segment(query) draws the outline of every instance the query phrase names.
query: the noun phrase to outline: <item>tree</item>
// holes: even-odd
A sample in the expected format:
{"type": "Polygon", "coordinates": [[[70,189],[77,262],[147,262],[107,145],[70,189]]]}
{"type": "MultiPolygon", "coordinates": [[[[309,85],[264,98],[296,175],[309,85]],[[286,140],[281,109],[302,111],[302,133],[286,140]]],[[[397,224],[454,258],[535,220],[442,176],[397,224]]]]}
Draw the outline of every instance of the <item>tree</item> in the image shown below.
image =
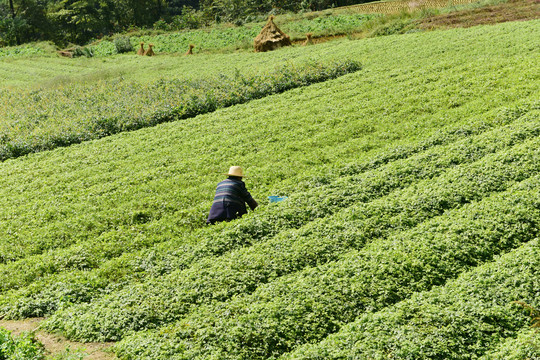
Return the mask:
{"type": "Polygon", "coordinates": [[[8,3],[0,6],[0,37],[5,42],[11,45],[14,43],[19,44],[25,42],[36,40],[42,40],[46,38],[49,30],[46,14],[47,1],[43,0],[9,0],[8,3]]]}

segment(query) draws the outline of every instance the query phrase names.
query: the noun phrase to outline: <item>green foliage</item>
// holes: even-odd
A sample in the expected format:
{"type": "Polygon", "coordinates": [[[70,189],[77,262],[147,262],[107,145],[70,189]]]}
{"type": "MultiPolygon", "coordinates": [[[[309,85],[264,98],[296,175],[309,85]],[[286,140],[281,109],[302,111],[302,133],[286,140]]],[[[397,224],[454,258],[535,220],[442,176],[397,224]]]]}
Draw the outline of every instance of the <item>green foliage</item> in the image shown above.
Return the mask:
{"type": "MultiPolygon", "coordinates": [[[[317,186],[316,191],[310,190],[310,183],[303,186],[307,189],[301,192],[297,184],[287,203],[282,204],[277,215],[275,207],[256,214],[253,226],[264,226],[269,230],[258,235],[266,237],[299,225],[304,217],[305,208],[312,209],[307,214],[311,219],[331,214],[357,201],[366,201],[385,194],[394,189],[403,187],[425,176],[431,177],[449,166],[454,166],[457,161],[472,161],[517,139],[535,136],[535,126],[525,117],[523,124],[501,129],[478,136],[478,140],[469,146],[463,146],[470,141],[462,138],[487,131],[489,127],[484,123],[449,130],[421,143],[374,157],[364,164],[345,168],[339,173],[349,180],[350,195],[344,198],[343,193],[345,182],[341,179],[339,191],[333,190],[335,186],[329,179],[323,184],[317,186]],[[492,138],[500,139],[488,147],[492,138]],[[411,158],[402,162],[392,162],[407,157],[411,158]],[[286,212],[282,210],[288,204],[292,204],[286,212]],[[449,147],[445,152],[440,146],[449,147]],[[459,140],[455,145],[447,144],[459,140]],[[361,171],[367,172],[360,176],[361,171]],[[374,177],[380,180],[373,181],[374,177]]],[[[13,317],[39,316],[53,312],[63,303],[87,301],[98,291],[111,282],[119,281],[119,274],[155,275],[169,272],[175,268],[183,268],[200,257],[226,251],[220,244],[231,246],[232,239],[224,243],[203,233],[193,234],[194,240],[209,237],[201,245],[177,254],[171,251],[179,246],[178,241],[166,242],[158,249],[151,249],[136,255],[128,255],[130,263],[121,258],[106,265],[107,271],[98,270],[83,276],[77,272],[48,279],[47,285],[39,283],[8,298],[9,304],[5,304],[2,311],[6,316],[13,317]],[[168,254],[164,258],[156,255],[156,251],[161,254],[168,254]]],[[[2,281],[5,288],[31,280],[38,274],[30,270],[21,271],[21,263],[3,269],[2,281]],[[24,278],[12,275],[25,273],[24,278]]],[[[69,258],[76,256],[80,250],[76,247],[66,251],[29,260],[38,262],[50,271],[56,271],[62,257],[69,258]]],[[[104,252],[102,246],[85,242],[94,252],[92,258],[105,260],[110,251],[104,252]]],[[[526,108],[509,112],[503,122],[510,122],[527,112],[526,108]]],[[[127,243],[122,239],[112,247],[120,251],[127,243]]],[[[273,243],[287,242],[280,235],[273,243]]],[[[299,266],[310,259],[297,260],[299,266]]],[[[237,237],[238,229],[230,234],[237,237]]],[[[250,231],[250,226],[244,226],[245,231],[250,231]]],[[[44,268],[35,269],[43,274],[44,268]]],[[[342,246],[351,246],[346,242],[342,246]]],[[[307,231],[303,228],[299,233],[307,231]]]]}
{"type": "Polygon", "coordinates": [[[202,27],[204,24],[203,12],[197,11],[193,8],[189,6],[184,5],[182,9],[181,14],[173,17],[171,21],[167,24],[165,29],[172,31],[176,31],[186,29],[196,29],[202,27]]]}
{"type": "Polygon", "coordinates": [[[519,332],[516,338],[511,337],[502,341],[502,342],[496,345],[492,350],[485,354],[479,359],[484,360],[522,360],[526,359],[535,360],[540,358],[540,334],[537,329],[524,329],[519,332]]]}
{"type": "MultiPolygon", "coordinates": [[[[47,92],[71,88],[98,90],[103,81],[120,89],[129,82],[134,98],[152,89],[153,102],[169,97],[172,85],[187,82],[203,92],[221,75],[249,87],[253,78],[267,76],[269,64],[282,70],[284,80],[307,65],[329,64],[338,57],[362,61],[362,71],[179,121],[0,162],[3,185],[0,189],[0,317],[51,316],[47,326],[79,339],[121,339],[115,350],[124,358],[178,359],[333,358],[466,358],[506,352],[512,344],[526,344],[519,335],[531,325],[526,312],[511,303],[517,299],[538,308],[538,230],[540,226],[540,150],[537,64],[537,49],[530,45],[538,35],[537,21],[476,28],[375,38],[356,42],[343,40],[306,48],[290,48],[267,54],[240,54],[145,58],[125,55],[110,58],[56,59],[41,63],[51,74],[66,72],[66,77],[39,91],[2,90],[2,98],[11,101],[27,93],[25,104],[39,101],[47,92]],[[250,177],[246,185],[262,206],[239,220],[210,227],[203,224],[220,173],[231,164],[243,164],[250,177]],[[289,196],[286,201],[272,205],[263,200],[269,194],[289,196]],[[152,68],[158,80],[144,76],[152,68]],[[112,74],[122,68],[124,80],[112,74]]],[[[0,66],[9,69],[31,68],[42,74],[31,59],[13,59],[0,66]]],[[[94,106],[117,99],[104,91],[79,111],[92,112],[94,106]]],[[[58,91],[59,106],[78,94],[58,91]]],[[[20,75],[21,84],[44,84],[20,75]]]]}
{"type": "Polygon", "coordinates": [[[47,40],[52,40],[48,37],[52,31],[46,15],[46,2],[33,0],[11,0],[0,3],[0,46],[18,45],[32,41],[47,40]],[[13,9],[8,5],[14,5],[13,9]]]}
{"type": "Polygon", "coordinates": [[[86,358],[87,358],[88,354],[80,349],[72,350],[68,345],[65,350],[53,356],[49,356],[48,359],[51,360],[82,360],[86,358]]]}
{"type": "Polygon", "coordinates": [[[0,47],[0,58],[28,57],[33,57],[41,55],[45,55],[46,53],[44,49],[31,45],[20,45],[22,46],[6,47],[4,48],[0,47]]]}
{"type": "MultiPolygon", "coordinates": [[[[301,192],[297,184],[288,201],[277,209],[259,210],[251,224],[228,232],[232,237],[239,235],[239,231],[246,231],[241,235],[244,239],[251,230],[252,226],[265,227],[267,231],[256,234],[260,241],[281,231],[299,226],[307,214],[308,219],[320,218],[341,210],[357,201],[365,202],[383,195],[395,189],[404,187],[424,177],[432,177],[456,163],[473,161],[491,152],[499,150],[517,140],[534,136],[536,127],[526,116],[523,122],[491,132],[485,123],[450,130],[418,144],[372,158],[362,166],[347,167],[340,172],[348,181],[341,180],[339,190],[335,189],[334,181],[328,180],[312,191],[309,183],[305,185],[306,189],[301,192]],[[470,140],[466,137],[483,132],[472,144],[467,145],[470,140]],[[345,185],[349,195],[344,198],[345,185]],[[409,159],[403,161],[393,162],[404,157],[409,159]],[[457,144],[447,145],[458,140],[457,144]]],[[[48,279],[46,285],[38,282],[30,288],[14,294],[3,307],[2,313],[10,317],[39,316],[53,312],[64,303],[87,301],[109,283],[119,281],[118,274],[134,274],[138,277],[148,274],[152,276],[169,272],[176,268],[183,268],[197,260],[230,250],[235,238],[222,242],[223,232],[217,239],[211,236],[212,232],[193,233],[193,243],[200,242],[198,246],[184,246],[186,250],[176,254],[173,250],[179,247],[178,241],[165,242],[159,249],[153,249],[113,261],[104,266],[108,271],[98,270],[83,276],[78,272],[48,279]],[[167,256],[156,256],[156,251],[167,256]],[[125,263],[128,257],[131,263],[125,263]]],[[[42,264],[34,271],[57,271],[60,264],[64,263],[61,258],[71,259],[79,256],[80,249],[75,247],[66,251],[28,259],[42,264]]],[[[32,280],[38,274],[33,271],[21,271],[26,261],[3,269],[2,281],[5,289],[32,280]],[[24,278],[12,274],[24,274],[24,278]]],[[[111,254],[111,250],[103,251],[102,245],[86,242],[87,247],[93,250],[92,258],[102,262],[111,254]]],[[[310,224],[306,229],[302,229],[297,233],[284,232],[285,238],[279,236],[270,242],[284,248],[287,242],[286,238],[294,234],[294,240],[311,228],[310,224]]],[[[510,122],[527,112],[526,108],[509,112],[504,121],[510,122]]],[[[116,251],[121,250],[127,245],[123,237],[110,244],[116,251]]],[[[334,248],[335,256],[352,244],[338,242],[334,248]]],[[[310,257],[296,260],[298,265],[309,263],[310,257]]],[[[272,250],[261,245],[265,252],[272,254],[272,250]]],[[[337,218],[342,219],[343,214],[336,214],[337,218]]],[[[313,260],[322,261],[322,255],[313,260]]],[[[79,266],[79,261],[69,266],[79,266]]],[[[314,231],[320,223],[316,221],[314,231]]]]}
{"type": "MultiPolygon", "coordinates": [[[[515,164],[520,174],[516,179],[507,168],[507,159],[521,158],[519,154],[530,154],[529,160],[521,159],[532,165],[535,155],[529,153],[538,144],[534,141],[490,157],[469,166],[458,167],[435,181],[418,182],[417,189],[407,189],[387,198],[382,198],[362,206],[353,206],[343,214],[329,218],[291,238],[298,240],[289,245],[285,240],[289,234],[270,243],[224,257],[222,261],[200,261],[189,270],[137,286],[130,286],[92,304],[59,311],[48,323],[49,329],[61,329],[70,337],[89,340],[117,340],[130,331],[148,328],[183,317],[187,312],[194,311],[186,321],[194,332],[208,334],[201,339],[214,339],[216,333],[224,333],[235,324],[240,328],[224,343],[230,356],[251,351],[251,358],[267,358],[291,349],[273,345],[312,341],[365,310],[383,307],[409,294],[443,282],[445,278],[459,272],[461,266],[471,266],[509,247],[514,247],[535,235],[540,216],[534,209],[540,199],[528,188],[524,191],[510,192],[488,198],[485,203],[466,207],[460,211],[448,211],[466,202],[480,198],[494,190],[505,190],[505,180],[498,178],[497,164],[505,168],[503,178],[512,179],[507,185],[528,176],[523,170],[531,165],[515,164]],[[378,239],[364,251],[353,251],[334,263],[301,272],[302,267],[327,262],[325,253],[336,247],[362,247],[373,239],[378,239]],[[424,223],[417,229],[383,240],[394,229],[405,230],[445,211],[445,217],[424,223]],[[253,295],[234,298],[228,302],[207,308],[201,304],[217,300],[227,300],[232,296],[257,289],[253,295]],[[249,332],[256,328],[267,329],[256,341],[249,332]],[[444,260],[430,253],[434,249],[453,255],[444,260]],[[468,231],[470,245],[459,239],[463,231],[468,231]],[[384,264],[400,264],[399,268],[383,265],[380,254],[385,254],[384,264]],[[274,314],[274,309],[288,308],[287,313],[274,314]],[[489,180],[482,172],[487,166],[491,169],[489,180]],[[280,324],[296,324],[294,332],[280,324]],[[342,295],[343,287],[357,290],[342,295]],[[173,302],[161,302],[160,298],[175,298],[173,302]],[[492,219],[494,226],[488,226],[485,219],[492,219]],[[528,193],[531,203],[522,203],[528,193]],[[267,286],[263,285],[271,278],[278,276],[267,286]],[[284,276],[290,271],[299,271],[291,276],[284,276]],[[449,224],[453,224],[452,233],[448,234],[449,224]],[[498,205],[504,197],[507,204],[498,205]],[[404,264],[408,256],[412,264],[404,264]],[[198,309],[194,310],[191,304],[198,304],[198,309]],[[298,261],[300,269],[293,267],[298,261]],[[324,283],[317,284],[324,277],[324,283]]],[[[210,340],[199,343],[188,334],[186,348],[221,348],[221,342],[210,340]]]]}
{"type": "Polygon", "coordinates": [[[539,310],[528,304],[524,302],[520,301],[515,301],[515,303],[521,306],[528,311],[531,318],[532,325],[530,326],[533,328],[540,328],[540,310],[539,310]]]}
{"type": "Polygon", "coordinates": [[[21,33],[28,30],[28,25],[24,18],[18,17],[13,18],[8,15],[0,18],[0,45],[7,46],[14,46],[20,44],[19,35],[21,33]]]}
{"type": "Polygon", "coordinates": [[[399,17],[392,19],[388,20],[377,26],[373,28],[369,35],[373,37],[378,36],[384,36],[397,34],[401,34],[405,32],[411,28],[411,24],[412,20],[406,16],[407,17],[399,17]]]}
{"type": "Polygon", "coordinates": [[[122,37],[118,37],[114,39],[114,43],[116,50],[117,54],[125,53],[133,51],[133,47],[128,36],[123,36],[122,37]]]}
{"type": "Polygon", "coordinates": [[[0,329],[0,360],[41,360],[45,358],[43,346],[35,340],[33,334],[29,333],[23,333],[19,336],[15,337],[11,335],[11,333],[1,328],[0,329]]]}
{"type": "MultiPolygon", "coordinates": [[[[243,48],[245,43],[251,45],[253,40],[258,34],[264,23],[258,23],[235,27],[217,26],[211,29],[186,31],[156,35],[131,36],[132,46],[136,47],[140,42],[151,43],[155,45],[155,50],[159,53],[184,53],[190,44],[196,44],[198,51],[216,51],[230,48],[234,49],[243,48]]],[[[317,17],[312,19],[306,18],[294,19],[290,21],[284,20],[278,23],[281,29],[293,39],[304,39],[306,33],[310,32],[315,36],[322,36],[346,34],[362,28],[364,23],[377,16],[372,15],[355,14],[353,15],[334,15],[317,17]]],[[[194,16],[176,17],[166,30],[179,30],[189,28],[195,28],[198,21],[194,16]]],[[[111,55],[115,53],[114,49],[110,49],[110,41],[104,40],[90,47],[96,52],[103,55],[111,55]],[[109,47],[107,52],[106,47],[109,47]]]]}
{"type": "Polygon", "coordinates": [[[92,48],[76,46],[73,51],[72,54],[73,57],[93,57],[94,55],[91,49],[92,48]]]}
{"type": "MultiPolygon", "coordinates": [[[[61,146],[65,146],[126,131],[130,131],[171,121],[192,117],[236,104],[242,103],[295,88],[335,78],[361,69],[361,65],[354,61],[338,61],[327,65],[314,63],[298,67],[283,66],[263,74],[248,76],[237,73],[233,78],[225,75],[200,79],[193,81],[169,80],[159,80],[142,87],[134,82],[106,82],[91,86],[75,86],[49,91],[32,91],[22,98],[6,93],[10,100],[13,112],[0,124],[0,160],[22,156],[32,152],[47,150],[61,146]],[[114,95],[113,100],[108,98],[114,95]]],[[[89,49],[85,48],[76,48],[74,56],[86,55],[89,49]]]]}
{"type": "MultiPolygon", "coordinates": [[[[538,239],[534,239],[529,243],[485,265],[470,271],[440,287],[435,288],[431,291],[416,293],[409,299],[376,313],[363,315],[317,345],[307,345],[284,357],[286,359],[339,359],[351,357],[356,358],[368,357],[378,359],[386,357],[401,358],[409,356],[416,359],[444,358],[463,359],[480,356],[484,352],[518,331],[528,323],[527,316],[511,302],[514,298],[537,303],[538,298],[536,293],[539,286],[540,250],[538,239]]],[[[514,353],[527,352],[526,348],[514,349],[514,353]]],[[[526,344],[523,338],[517,343],[526,344]]]]}

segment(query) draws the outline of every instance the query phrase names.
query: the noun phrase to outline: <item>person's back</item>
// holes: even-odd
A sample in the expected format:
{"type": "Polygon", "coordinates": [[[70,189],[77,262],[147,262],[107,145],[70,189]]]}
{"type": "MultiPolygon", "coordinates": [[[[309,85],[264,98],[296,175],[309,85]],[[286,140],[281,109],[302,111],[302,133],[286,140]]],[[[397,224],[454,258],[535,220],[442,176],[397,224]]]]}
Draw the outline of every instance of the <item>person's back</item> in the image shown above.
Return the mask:
{"type": "Polygon", "coordinates": [[[213,224],[222,221],[229,221],[238,218],[247,213],[246,202],[253,211],[258,205],[246,188],[245,184],[242,180],[243,172],[241,168],[236,166],[230,168],[227,179],[221,182],[217,185],[216,192],[210,212],[207,221],[208,224],[213,224]]]}

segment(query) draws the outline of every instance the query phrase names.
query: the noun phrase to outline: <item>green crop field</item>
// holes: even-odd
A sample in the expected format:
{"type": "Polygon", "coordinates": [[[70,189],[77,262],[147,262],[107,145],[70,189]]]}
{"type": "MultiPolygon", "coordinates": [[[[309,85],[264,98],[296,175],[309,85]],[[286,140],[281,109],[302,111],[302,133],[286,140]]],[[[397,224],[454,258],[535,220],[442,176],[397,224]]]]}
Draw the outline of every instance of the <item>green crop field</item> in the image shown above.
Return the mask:
{"type": "MultiPolygon", "coordinates": [[[[540,356],[540,333],[533,328],[529,311],[516,301],[540,307],[540,24],[540,20],[441,31],[419,32],[358,40],[341,39],[308,47],[294,46],[267,53],[238,52],[145,58],[128,55],[67,59],[38,54],[2,58],[0,69],[6,80],[0,85],[0,144],[4,152],[0,173],[0,320],[45,317],[41,328],[77,341],[114,341],[113,352],[122,359],[534,359],[540,356]],[[204,223],[217,185],[230,165],[240,165],[248,172],[247,187],[261,206],[241,219],[208,227],[204,223]],[[109,132],[91,125],[103,114],[118,121],[109,132]],[[268,195],[288,196],[284,202],[268,203],[268,195]],[[56,138],[77,135],[78,141],[58,142],[56,138]],[[131,122],[158,118],[135,127],[131,122]],[[196,110],[180,113],[193,103],[196,110]]],[[[0,331],[0,360],[4,341],[13,353],[19,341],[0,331]]],[[[31,346],[26,351],[42,351],[31,346]]]]}

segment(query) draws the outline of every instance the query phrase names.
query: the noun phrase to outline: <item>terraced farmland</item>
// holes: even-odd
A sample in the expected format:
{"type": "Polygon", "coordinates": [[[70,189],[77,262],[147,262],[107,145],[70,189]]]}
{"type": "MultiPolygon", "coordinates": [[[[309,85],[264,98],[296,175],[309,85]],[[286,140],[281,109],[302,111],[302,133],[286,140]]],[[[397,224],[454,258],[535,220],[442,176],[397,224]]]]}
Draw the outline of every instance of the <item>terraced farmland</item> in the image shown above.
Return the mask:
{"type": "Polygon", "coordinates": [[[381,14],[387,14],[398,13],[403,11],[407,11],[423,9],[443,8],[450,6],[454,6],[472,3],[472,0],[452,0],[448,1],[442,0],[420,0],[416,1],[406,0],[391,0],[389,1],[376,1],[363,4],[342,7],[334,9],[337,13],[344,12],[356,12],[364,14],[376,13],[381,14]]]}
{"type": "MultiPolygon", "coordinates": [[[[47,96],[57,90],[78,89],[90,91],[118,80],[114,71],[123,65],[142,72],[155,67],[152,77],[125,72],[129,84],[144,86],[174,73],[176,81],[196,79],[196,66],[214,76],[233,74],[250,66],[251,74],[263,74],[269,68],[300,68],[315,63],[323,70],[343,59],[362,66],[354,72],[196,116],[0,162],[0,318],[15,319],[46,316],[42,328],[79,341],[115,341],[114,352],[123,359],[314,359],[382,358],[413,359],[534,358],[540,351],[527,311],[516,300],[540,308],[540,72],[540,21],[534,21],[358,40],[340,40],[306,48],[294,47],[270,53],[206,55],[197,58],[159,57],[146,63],[128,56],[118,56],[101,63],[95,59],[15,59],[1,65],[4,69],[50,61],[56,72],[86,63],[92,67],[83,75],[68,75],[59,83],[46,85],[49,74],[34,80],[23,75],[1,96],[29,95],[38,88],[47,96]],[[262,206],[240,220],[213,226],[203,225],[220,173],[236,163],[248,171],[247,187],[262,206]],[[288,200],[273,205],[265,200],[268,195],[286,195],[288,200]]],[[[168,96],[156,88],[155,96],[168,96]]]]}

